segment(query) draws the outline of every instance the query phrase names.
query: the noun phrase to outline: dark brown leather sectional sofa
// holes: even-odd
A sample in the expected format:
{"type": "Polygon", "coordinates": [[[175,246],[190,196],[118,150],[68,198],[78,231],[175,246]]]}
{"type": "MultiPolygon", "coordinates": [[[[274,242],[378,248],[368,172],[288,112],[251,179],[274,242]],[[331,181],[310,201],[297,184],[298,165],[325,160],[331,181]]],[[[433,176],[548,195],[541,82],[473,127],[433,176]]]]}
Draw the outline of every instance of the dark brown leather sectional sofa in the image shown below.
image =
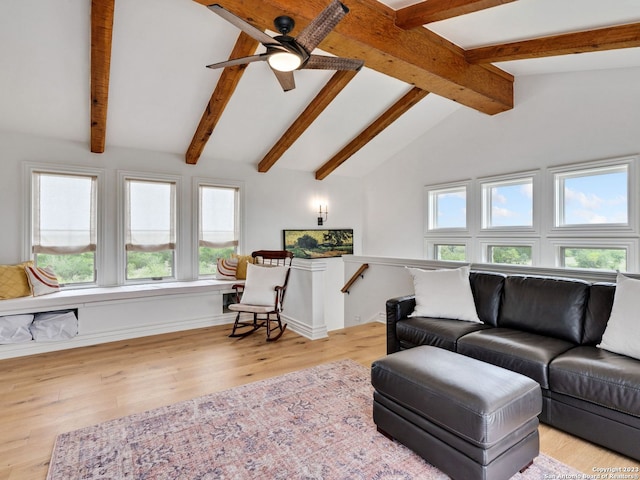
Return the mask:
{"type": "Polygon", "coordinates": [[[615,290],[615,284],[593,283],[575,279],[536,276],[506,275],[484,272],[471,272],[470,281],[477,312],[483,324],[442,318],[410,317],[415,305],[414,295],[387,300],[387,354],[421,345],[437,346],[521,373],[537,381],[542,386],[543,410],[539,418],[543,422],[640,461],[640,360],[610,352],[596,347],[603,335],[612,307],[615,290]]]}

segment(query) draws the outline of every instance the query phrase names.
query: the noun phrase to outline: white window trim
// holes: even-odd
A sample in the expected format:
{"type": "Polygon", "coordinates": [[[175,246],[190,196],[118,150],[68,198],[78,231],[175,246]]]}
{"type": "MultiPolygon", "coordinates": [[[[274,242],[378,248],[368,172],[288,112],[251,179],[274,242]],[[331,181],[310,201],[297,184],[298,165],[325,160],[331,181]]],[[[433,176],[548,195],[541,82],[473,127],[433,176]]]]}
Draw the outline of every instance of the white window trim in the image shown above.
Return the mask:
{"type": "Polygon", "coordinates": [[[245,233],[244,194],[245,189],[243,181],[239,181],[202,177],[194,177],[192,180],[192,212],[194,212],[194,218],[192,235],[193,241],[191,265],[194,278],[206,278],[211,276],[199,276],[199,231],[200,213],[199,190],[199,186],[223,187],[238,188],[238,223],[239,235],[238,252],[244,252],[245,248],[244,231],[245,233]]]}
{"type": "Polygon", "coordinates": [[[446,260],[440,260],[436,258],[435,249],[437,245],[463,245],[465,248],[465,260],[457,262],[455,263],[469,263],[473,257],[473,243],[471,238],[459,237],[429,237],[425,242],[426,258],[430,260],[444,261],[446,260]]]}
{"type": "Polygon", "coordinates": [[[32,225],[31,218],[32,210],[33,188],[32,176],[34,172],[69,175],[93,176],[97,178],[96,218],[97,238],[95,256],[95,282],[80,284],[75,284],[69,287],[74,289],[89,288],[102,285],[104,281],[105,263],[105,221],[106,217],[105,192],[105,173],[104,169],[76,166],[53,164],[25,162],[23,166],[23,191],[26,197],[23,203],[23,249],[22,256],[25,261],[33,259],[32,248],[32,225]]]}
{"type": "Polygon", "coordinates": [[[639,180],[637,164],[639,156],[631,156],[566,165],[548,169],[550,188],[550,195],[553,200],[552,208],[551,221],[549,228],[549,236],[563,236],[580,235],[593,236],[610,235],[614,233],[618,235],[638,235],[638,202],[639,198],[638,185],[639,180]],[[626,166],[628,175],[627,179],[628,197],[628,224],[594,224],[572,225],[559,225],[562,192],[559,192],[557,176],[584,172],[595,171],[602,169],[612,168],[626,166]]]}
{"type": "Polygon", "coordinates": [[[152,283],[150,279],[140,279],[126,280],[126,273],[125,228],[125,201],[126,197],[125,192],[125,180],[137,180],[163,182],[173,182],[176,186],[176,246],[174,254],[174,265],[172,277],[166,277],[161,280],[153,281],[153,283],[161,283],[174,282],[181,278],[181,246],[183,243],[182,220],[184,216],[182,197],[182,177],[178,175],[162,174],[155,174],[146,172],[142,172],[118,170],[117,199],[118,204],[117,227],[118,242],[117,251],[117,273],[118,283],[122,285],[152,283]]]}
{"type": "MultiPolygon", "coordinates": [[[[570,268],[573,270],[582,270],[574,267],[568,267],[562,266],[562,248],[598,248],[625,249],[627,257],[627,272],[638,271],[638,251],[639,243],[638,239],[625,239],[599,238],[595,239],[571,238],[566,238],[560,239],[556,238],[548,240],[554,252],[555,266],[558,268],[570,268]]],[[[587,271],[593,269],[583,269],[587,271]]]]}
{"type": "Polygon", "coordinates": [[[442,234],[452,235],[453,234],[468,235],[471,227],[471,223],[473,216],[470,207],[470,199],[473,195],[471,180],[444,184],[426,186],[424,189],[423,203],[426,207],[426,212],[424,220],[424,230],[425,235],[442,234]],[[432,194],[447,190],[459,189],[464,188],[466,192],[466,227],[462,228],[433,228],[435,214],[431,199],[432,194]]]}
{"type": "Polygon", "coordinates": [[[527,238],[529,239],[517,238],[501,239],[495,238],[484,238],[479,240],[481,258],[480,263],[491,264],[495,262],[491,262],[488,253],[488,248],[491,246],[514,246],[518,247],[525,246],[531,247],[532,255],[532,262],[531,266],[537,266],[540,262],[540,243],[539,239],[535,239],[527,238]]]}
{"type": "Polygon", "coordinates": [[[478,217],[479,225],[479,234],[495,234],[502,233],[510,235],[538,236],[540,233],[541,201],[540,203],[541,195],[537,193],[540,191],[540,171],[537,170],[489,177],[485,177],[478,179],[479,198],[480,196],[478,217]],[[533,197],[532,202],[532,226],[486,226],[491,215],[491,203],[488,199],[488,194],[490,187],[502,185],[507,186],[520,184],[525,180],[531,180],[532,184],[533,197]]]}

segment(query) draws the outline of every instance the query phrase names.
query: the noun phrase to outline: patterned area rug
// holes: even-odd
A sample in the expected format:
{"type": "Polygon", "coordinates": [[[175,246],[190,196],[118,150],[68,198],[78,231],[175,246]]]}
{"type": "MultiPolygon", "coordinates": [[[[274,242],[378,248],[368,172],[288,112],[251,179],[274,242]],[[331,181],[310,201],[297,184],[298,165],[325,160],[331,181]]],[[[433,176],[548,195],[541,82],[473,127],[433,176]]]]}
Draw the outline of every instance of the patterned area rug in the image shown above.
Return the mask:
{"type": "MultiPolygon", "coordinates": [[[[378,433],[372,420],[372,390],[369,370],[349,359],[300,371],[118,419],[59,435],[54,448],[47,480],[146,479],[199,480],[228,479],[354,479],[365,480],[444,479],[449,478],[403,446],[378,433]]],[[[541,454],[529,469],[513,478],[524,480],[539,480],[545,478],[577,478],[578,471],[541,454]]]]}

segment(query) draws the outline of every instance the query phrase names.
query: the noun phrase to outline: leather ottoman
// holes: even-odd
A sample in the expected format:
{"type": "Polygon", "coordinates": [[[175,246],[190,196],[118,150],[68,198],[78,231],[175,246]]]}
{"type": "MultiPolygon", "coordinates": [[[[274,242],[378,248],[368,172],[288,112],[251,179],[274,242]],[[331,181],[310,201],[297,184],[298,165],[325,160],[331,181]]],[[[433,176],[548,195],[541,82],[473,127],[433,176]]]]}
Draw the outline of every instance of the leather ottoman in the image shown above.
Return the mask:
{"type": "Polygon", "coordinates": [[[374,390],[373,418],[380,432],[410,448],[453,479],[468,480],[476,479],[491,480],[507,479],[528,466],[539,453],[538,416],[542,408],[541,390],[537,382],[520,374],[446,350],[430,346],[421,346],[389,355],[372,363],[371,380],[374,390]]]}

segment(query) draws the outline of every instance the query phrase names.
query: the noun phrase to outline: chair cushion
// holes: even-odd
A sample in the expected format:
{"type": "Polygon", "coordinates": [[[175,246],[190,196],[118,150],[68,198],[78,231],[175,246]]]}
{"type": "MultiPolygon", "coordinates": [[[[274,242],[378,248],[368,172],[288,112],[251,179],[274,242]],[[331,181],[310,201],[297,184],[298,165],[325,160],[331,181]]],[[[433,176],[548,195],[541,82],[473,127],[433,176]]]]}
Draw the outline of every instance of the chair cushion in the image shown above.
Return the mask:
{"type": "Polygon", "coordinates": [[[628,357],[591,346],[580,346],[567,351],[552,361],[549,367],[549,377],[550,385],[553,391],[591,402],[636,416],[640,418],[640,361],[628,357]]]}
{"type": "Polygon", "coordinates": [[[457,351],[462,354],[496,365],[500,366],[527,376],[535,380],[545,389],[549,389],[548,370],[548,365],[555,357],[575,346],[571,343],[563,340],[522,331],[500,328],[491,329],[476,331],[464,336],[458,340],[457,351]]]}
{"type": "Polygon", "coordinates": [[[275,288],[278,286],[283,286],[287,277],[289,266],[273,266],[275,267],[257,265],[249,263],[247,265],[247,277],[245,282],[241,300],[241,304],[268,306],[275,307],[276,293],[275,288]]]}

